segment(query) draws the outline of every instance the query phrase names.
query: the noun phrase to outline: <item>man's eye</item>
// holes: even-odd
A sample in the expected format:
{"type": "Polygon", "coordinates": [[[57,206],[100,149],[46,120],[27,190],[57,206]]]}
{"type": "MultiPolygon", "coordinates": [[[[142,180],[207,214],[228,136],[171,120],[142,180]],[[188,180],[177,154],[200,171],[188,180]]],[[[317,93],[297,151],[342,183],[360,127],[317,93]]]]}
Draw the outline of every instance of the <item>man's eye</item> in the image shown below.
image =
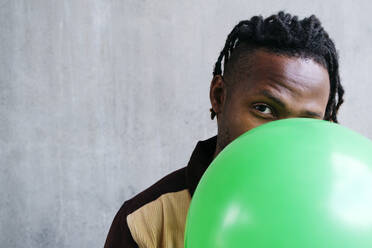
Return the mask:
{"type": "Polygon", "coordinates": [[[264,104],[258,104],[254,105],[254,108],[260,112],[264,114],[273,114],[273,111],[272,110],[268,105],[264,104]]]}

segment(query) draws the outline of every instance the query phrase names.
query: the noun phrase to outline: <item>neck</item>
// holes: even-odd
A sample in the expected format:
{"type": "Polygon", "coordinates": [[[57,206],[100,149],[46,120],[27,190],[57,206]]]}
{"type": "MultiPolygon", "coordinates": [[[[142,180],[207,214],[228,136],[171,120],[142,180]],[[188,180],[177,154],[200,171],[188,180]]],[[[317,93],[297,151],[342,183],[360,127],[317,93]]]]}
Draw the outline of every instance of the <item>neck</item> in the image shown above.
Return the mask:
{"type": "Polygon", "coordinates": [[[216,147],[213,157],[213,161],[214,160],[216,156],[220,153],[221,150],[219,144],[218,146],[218,141],[216,147]]]}

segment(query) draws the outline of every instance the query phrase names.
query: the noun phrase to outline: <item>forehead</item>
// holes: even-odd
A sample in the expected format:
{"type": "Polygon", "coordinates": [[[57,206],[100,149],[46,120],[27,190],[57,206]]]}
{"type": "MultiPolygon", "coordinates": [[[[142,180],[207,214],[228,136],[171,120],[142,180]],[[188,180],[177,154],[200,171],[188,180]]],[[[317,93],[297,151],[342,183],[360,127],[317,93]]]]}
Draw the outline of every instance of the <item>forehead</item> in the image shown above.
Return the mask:
{"type": "Polygon", "coordinates": [[[252,93],[270,89],[289,97],[296,98],[297,100],[307,98],[322,98],[328,100],[329,91],[330,87],[328,71],[323,66],[311,59],[275,54],[261,49],[258,49],[246,56],[242,56],[238,63],[235,71],[238,75],[234,76],[237,90],[242,93],[250,92],[252,93]]]}

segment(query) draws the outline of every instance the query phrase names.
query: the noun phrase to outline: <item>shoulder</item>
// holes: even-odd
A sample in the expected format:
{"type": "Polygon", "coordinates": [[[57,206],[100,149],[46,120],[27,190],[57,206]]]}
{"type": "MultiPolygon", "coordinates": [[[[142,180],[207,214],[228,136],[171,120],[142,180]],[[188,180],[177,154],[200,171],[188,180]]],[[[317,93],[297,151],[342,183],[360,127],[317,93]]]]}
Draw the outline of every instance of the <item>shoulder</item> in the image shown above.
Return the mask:
{"type": "Polygon", "coordinates": [[[145,205],[155,200],[164,194],[181,191],[187,189],[186,180],[186,166],[173,172],[164,177],[148,188],[135,196],[124,203],[126,206],[126,210],[128,214],[133,212],[145,205]]]}
{"type": "Polygon", "coordinates": [[[113,243],[119,243],[125,245],[120,247],[183,247],[183,235],[187,212],[191,198],[186,182],[186,167],[170,173],[148,188],[125,202],[116,215],[109,232],[105,247],[118,247],[110,244],[113,243]]]}
{"type": "Polygon", "coordinates": [[[187,212],[191,199],[189,192],[186,185],[186,169],[182,168],[166,176],[150,187],[131,199],[125,202],[127,215],[126,220],[133,238],[140,247],[163,247],[164,245],[168,247],[182,247],[183,243],[183,235],[187,212]]]}

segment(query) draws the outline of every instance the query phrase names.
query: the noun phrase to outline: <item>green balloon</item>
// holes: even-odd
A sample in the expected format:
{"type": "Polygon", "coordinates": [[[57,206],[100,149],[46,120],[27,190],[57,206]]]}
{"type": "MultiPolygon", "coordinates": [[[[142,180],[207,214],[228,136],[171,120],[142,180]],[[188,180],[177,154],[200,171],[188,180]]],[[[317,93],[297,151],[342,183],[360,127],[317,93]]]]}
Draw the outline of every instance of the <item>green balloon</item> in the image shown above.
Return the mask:
{"type": "Polygon", "coordinates": [[[203,176],[193,196],[186,221],[185,248],[302,248],[372,248],[372,142],[359,134],[337,124],[326,121],[306,118],[292,118],[268,123],[244,133],[228,145],[213,161],[203,176]]]}

